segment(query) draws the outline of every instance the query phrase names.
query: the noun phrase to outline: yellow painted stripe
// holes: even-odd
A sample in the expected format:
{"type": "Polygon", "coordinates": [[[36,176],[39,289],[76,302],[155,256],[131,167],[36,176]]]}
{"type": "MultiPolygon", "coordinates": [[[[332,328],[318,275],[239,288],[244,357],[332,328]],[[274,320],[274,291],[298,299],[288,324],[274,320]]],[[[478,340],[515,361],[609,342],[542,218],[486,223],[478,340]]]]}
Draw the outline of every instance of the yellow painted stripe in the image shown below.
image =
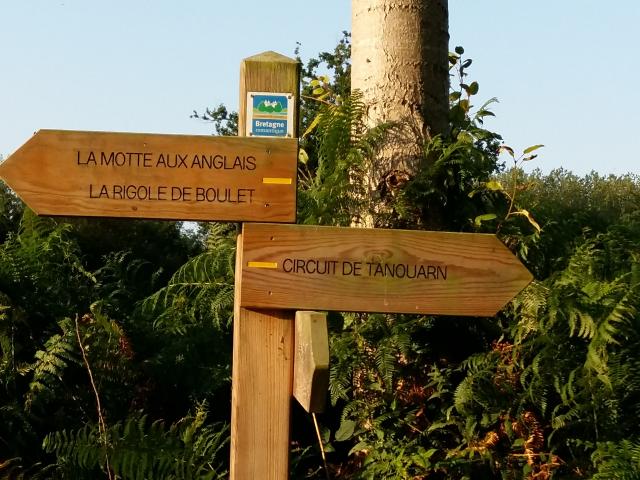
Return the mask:
{"type": "Polygon", "coordinates": [[[247,267],[252,268],[260,268],[275,269],[279,268],[277,262],[264,262],[254,261],[250,261],[247,263],[247,267]]]}
{"type": "Polygon", "coordinates": [[[292,178],[271,178],[267,177],[262,179],[263,183],[264,184],[285,185],[291,185],[292,183],[292,178]]]}

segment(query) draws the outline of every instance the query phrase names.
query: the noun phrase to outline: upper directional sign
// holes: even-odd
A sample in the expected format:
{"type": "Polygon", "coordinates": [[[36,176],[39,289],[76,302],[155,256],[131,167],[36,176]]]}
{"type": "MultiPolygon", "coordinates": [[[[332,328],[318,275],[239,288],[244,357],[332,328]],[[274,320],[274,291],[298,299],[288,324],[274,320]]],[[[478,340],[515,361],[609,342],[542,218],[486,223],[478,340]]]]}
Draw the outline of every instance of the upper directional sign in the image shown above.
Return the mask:
{"type": "Polygon", "coordinates": [[[244,224],[241,242],[242,266],[240,302],[242,307],[293,309],[483,316],[493,316],[532,280],[532,275],[494,235],[396,230],[362,229],[289,225],[244,224]]]}
{"type": "Polygon", "coordinates": [[[297,159],[297,139],[251,138],[46,130],[40,130],[0,166],[0,176],[36,213],[44,215],[125,217],[185,220],[215,220],[295,222],[297,159]]]}

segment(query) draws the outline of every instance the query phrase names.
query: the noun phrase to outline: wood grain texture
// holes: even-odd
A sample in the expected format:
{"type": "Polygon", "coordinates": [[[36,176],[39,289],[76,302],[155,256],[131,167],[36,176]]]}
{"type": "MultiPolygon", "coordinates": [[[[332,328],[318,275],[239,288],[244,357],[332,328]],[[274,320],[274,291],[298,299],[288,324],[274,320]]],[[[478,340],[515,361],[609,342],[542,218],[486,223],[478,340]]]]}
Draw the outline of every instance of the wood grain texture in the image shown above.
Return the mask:
{"type": "MultiPolygon", "coordinates": [[[[230,479],[235,480],[287,480],[289,470],[289,439],[293,378],[293,358],[294,312],[279,310],[269,310],[259,311],[242,308],[239,301],[243,287],[241,281],[242,249],[238,248],[236,260],[236,277],[232,386],[232,409],[230,479]]],[[[245,116],[247,91],[294,93],[298,99],[299,65],[295,60],[270,52],[245,59],[241,65],[239,127],[239,136],[245,136],[245,116]]],[[[239,248],[242,243],[241,235],[238,240],[239,248]]]]}
{"type": "Polygon", "coordinates": [[[244,224],[242,250],[243,254],[241,303],[244,307],[429,314],[473,316],[493,316],[532,280],[532,276],[520,262],[494,235],[396,230],[364,229],[265,224],[244,224]],[[249,262],[274,262],[278,268],[248,267],[249,262]]]}
{"type": "Polygon", "coordinates": [[[283,480],[288,478],[289,464],[289,442],[293,368],[293,311],[254,311],[240,307],[234,321],[231,451],[231,480],[253,480],[258,478],[268,480],[283,480]]]}
{"type": "Polygon", "coordinates": [[[329,383],[329,356],[327,314],[323,312],[305,311],[298,311],[295,315],[294,368],[293,385],[293,395],[303,408],[308,412],[320,413],[324,410],[329,383]]]}
{"type": "Polygon", "coordinates": [[[121,217],[186,220],[219,220],[295,222],[297,161],[297,141],[293,139],[270,139],[131,133],[40,130],[0,166],[0,177],[37,213],[43,215],[121,217]],[[292,179],[290,183],[263,181],[269,179],[292,179]]]}

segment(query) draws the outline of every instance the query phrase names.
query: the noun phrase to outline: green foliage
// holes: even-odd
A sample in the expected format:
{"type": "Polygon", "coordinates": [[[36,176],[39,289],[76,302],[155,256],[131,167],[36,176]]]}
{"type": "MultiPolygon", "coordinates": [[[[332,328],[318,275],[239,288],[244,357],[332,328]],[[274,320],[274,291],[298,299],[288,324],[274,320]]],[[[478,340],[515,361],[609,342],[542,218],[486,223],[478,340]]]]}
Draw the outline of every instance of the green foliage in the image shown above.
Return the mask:
{"type": "Polygon", "coordinates": [[[84,289],[95,280],[84,267],[78,256],[78,252],[74,244],[69,239],[69,226],[56,224],[53,220],[40,218],[27,210],[22,218],[18,235],[12,232],[0,249],[0,290],[16,300],[31,302],[44,307],[43,301],[51,299],[52,293],[62,295],[56,299],[61,312],[67,307],[75,304],[74,295],[58,286],[57,278],[67,278],[80,290],[84,289]]]}
{"type": "Polygon", "coordinates": [[[597,469],[597,473],[593,476],[593,480],[636,480],[640,479],[640,443],[632,440],[623,440],[619,442],[609,442],[598,444],[597,450],[592,455],[592,459],[597,469]]]}
{"type": "Polygon", "coordinates": [[[457,53],[450,54],[449,61],[452,72],[457,76],[459,88],[450,92],[450,129],[448,135],[432,137],[424,146],[424,159],[417,173],[397,195],[392,208],[398,213],[392,226],[459,231],[474,229],[473,221],[486,212],[491,204],[491,198],[470,197],[470,193],[489,183],[493,174],[501,169],[498,159],[501,136],[485,128],[484,121],[493,114],[489,108],[492,103],[497,102],[494,97],[475,110],[472,102],[479,91],[478,82],[467,84],[465,78],[472,59],[462,58],[463,49],[459,48],[457,53]]]}
{"type": "Polygon", "coordinates": [[[382,144],[393,126],[384,124],[371,128],[366,127],[366,106],[362,101],[361,93],[355,92],[339,104],[327,103],[320,108],[315,126],[315,133],[317,137],[317,162],[315,166],[301,165],[299,173],[299,217],[303,223],[316,224],[329,224],[346,226],[354,222],[359,223],[363,217],[374,211],[375,200],[369,187],[360,181],[372,167],[372,162],[378,147],[382,144]]]}
{"type": "Polygon", "coordinates": [[[21,463],[21,458],[13,458],[0,463],[0,480],[46,480],[51,478],[55,478],[57,467],[53,465],[42,466],[44,465],[37,463],[29,467],[24,467],[21,463]]]}
{"type": "Polygon", "coordinates": [[[226,453],[224,448],[228,441],[228,430],[226,426],[205,424],[206,416],[206,406],[199,406],[194,415],[183,418],[168,427],[160,420],[150,421],[146,415],[136,414],[109,427],[106,434],[107,443],[103,442],[96,425],[88,424],[79,430],[70,432],[65,430],[49,434],[44,440],[44,449],[56,455],[58,464],[63,471],[70,466],[77,478],[89,478],[108,468],[118,478],[125,480],[143,480],[150,479],[185,480],[198,479],[209,480],[227,478],[220,458],[226,453]]]}
{"type": "MultiPolygon", "coordinates": [[[[0,241],[4,241],[9,233],[16,230],[23,211],[23,205],[4,183],[0,183],[0,241]]],[[[2,156],[0,154],[0,160],[2,160],[2,156]]]]}
{"type": "MultiPolygon", "coordinates": [[[[212,404],[225,404],[229,403],[231,366],[231,333],[230,324],[233,308],[233,286],[235,242],[235,225],[209,224],[205,242],[207,251],[194,257],[179,269],[164,287],[140,301],[131,324],[131,339],[140,367],[151,383],[143,388],[145,401],[136,405],[149,407],[148,414],[156,411],[158,416],[178,418],[184,415],[184,409],[189,408],[194,400],[200,401],[210,399],[212,404]],[[166,406],[171,405],[171,410],[167,413],[166,406]],[[160,399],[172,399],[168,402],[160,399]]],[[[213,410],[212,414],[216,420],[228,421],[228,410],[221,408],[213,410]]]]}
{"type": "MultiPolygon", "coordinates": [[[[492,193],[497,192],[503,195],[508,205],[507,211],[503,213],[496,228],[496,233],[500,233],[503,223],[517,216],[525,218],[539,235],[541,229],[539,225],[533,217],[530,212],[522,208],[518,208],[516,201],[517,195],[522,186],[519,182],[519,177],[521,176],[520,165],[524,162],[533,160],[538,155],[530,153],[543,147],[543,145],[536,145],[526,148],[520,156],[516,157],[513,149],[503,144],[498,150],[502,152],[508,152],[513,161],[513,165],[508,175],[504,175],[509,178],[509,185],[505,188],[500,181],[493,179],[487,182],[482,182],[480,190],[492,193]]],[[[474,221],[475,227],[480,227],[483,221],[499,219],[497,213],[490,213],[477,216],[474,221]]],[[[479,190],[470,192],[469,196],[474,196],[479,190]]]]}
{"type": "Polygon", "coordinates": [[[143,301],[142,308],[145,313],[155,317],[155,327],[171,333],[184,333],[187,325],[209,321],[213,321],[219,329],[230,324],[232,317],[234,282],[233,284],[235,245],[231,239],[219,233],[209,237],[210,248],[202,254],[194,257],[177,270],[166,286],[143,301]]]}
{"type": "MultiPolygon", "coordinates": [[[[342,37],[331,52],[320,52],[316,58],[311,58],[303,66],[301,74],[302,86],[302,93],[306,96],[317,95],[321,92],[312,92],[320,86],[325,91],[330,91],[337,101],[350,95],[351,49],[351,34],[343,30],[342,37]],[[320,75],[320,70],[327,81],[321,82],[316,82],[320,75]]],[[[308,126],[318,113],[312,107],[318,104],[311,97],[310,103],[303,103],[301,108],[309,121],[303,122],[303,126],[308,126]]],[[[302,62],[300,55],[302,45],[298,44],[295,53],[298,60],[302,62]]]]}
{"type": "Polygon", "coordinates": [[[640,179],[635,175],[616,176],[602,176],[594,172],[584,177],[579,177],[559,168],[546,175],[537,170],[530,174],[519,173],[518,183],[524,187],[519,194],[519,203],[534,216],[544,230],[544,234],[528,245],[528,255],[530,267],[538,278],[546,278],[554,271],[564,268],[573,250],[586,239],[605,231],[623,216],[637,211],[640,200],[640,179]]]}
{"type": "Polygon", "coordinates": [[[342,37],[332,52],[323,52],[303,63],[300,54],[303,46],[299,44],[295,51],[296,58],[301,62],[301,96],[299,116],[300,120],[299,129],[302,133],[300,141],[300,147],[312,169],[317,166],[319,144],[322,140],[322,136],[314,133],[320,113],[326,106],[342,104],[343,100],[350,96],[351,48],[351,33],[344,31],[342,37]]]}
{"type": "Polygon", "coordinates": [[[635,433],[632,418],[637,414],[640,382],[633,375],[637,370],[639,283],[633,279],[640,231],[637,214],[620,219],[620,224],[586,242],[575,250],[566,269],[526,290],[513,305],[513,319],[505,322],[500,340],[493,343],[491,350],[471,356],[459,366],[465,376],[455,389],[450,417],[465,425],[463,441],[458,447],[461,453],[491,453],[485,460],[495,466],[512,464],[517,467],[519,457],[527,461],[521,465],[523,474],[551,475],[556,470],[562,475],[589,468],[585,461],[585,453],[591,452],[596,444],[604,440],[617,441],[635,433]]]}
{"type": "Polygon", "coordinates": [[[153,272],[156,281],[155,285],[147,283],[146,295],[158,287],[157,281],[165,282],[172,273],[190,257],[202,251],[202,247],[197,236],[188,235],[182,227],[182,222],[155,221],[124,218],[76,218],[65,219],[74,242],[83,253],[83,261],[89,270],[94,271],[104,265],[104,258],[121,252],[130,252],[129,260],[141,261],[148,265],[158,266],[153,272]]]}
{"type": "Polygon", "coordinates": [[[215,135],[226,136],[237,136],[238,132],[238,112],[229,112],[224,105],[221,104],[217,107],[212,109],[206,108],[203,114],[199,114],[195,109],[190,117],[213,123],[214,133],[215,135]]]}
{"type": "Polygon", "coordinates": [[[63,334],[54,334],[46,340],[43,350],[37,350],[34,363],[22,369],[21,373],[32,373],[29,389],[26,395],[25,408],[30,410],[33,403],[38,401],[41,395],[53,395],[62,379],[64,369],[70,364],[79,364],[75,334],[72,323],[69,319],[64,319],[58,323],[63,334]]]}
{"type": "MultiPolygon", "coordinates": [[[[64,473],[41,448],[42,438],[49,432],[60,430],[72,432],[94,424],[96,415],[95,400],[87,370],[91,368],[97,390],[104,406],[102,413],[116,425],[129,414],[131,408],[146,408],[148,412],[170,420],[184,417],[183,408],[228,384],[229,368],[229,348],[222,348],[212,356],[208,349],[212,344],[203,333],[207,325],[191,329],[183,342],[176,342],[153,328],[153,323],[135,309],[135,303],[143,299],[155,282],[160,282],[165,272],[171,273],[176,255],[164,255],[164,262],[158,266],[134,253],[146,249],[146,256],[150,259],[163,249],[181,243],[188,252],[191,239],[171,238],[175,230],[161,226],[150,236],[127,251],[109,251],[108,245],[117,246],[119,241],[106,231],[103,245],[93,244],[100,241],[99,226],[95,225],[90,233],[83,224],[71,225],[37,217],[26,210],[16,230],[8,233],[0,248],[0,406],[0,471],[9,478],[84,478],[71,466],[65,465],[64,473]],[[187,361],[200,365],[197,370],[171,360],[172,352],[180,352],[187,361]],[[87,365],[80,361],[78,336],[88,354],[87,365]],[[166,398],[168,382],[173,392],[170,401],[154,402],[155,398],[166,398]],[[202,386],[199,392],[194,388],[183,388],[191,380],[202,386]],[[69,317],[80,318],[77,331],[69,317]],[[183,373],[185,368],[198,376],[183,373]],[[222,362],[215,355],[226,357],[222,362]]],[[[155,222],[132,232],[131,238],[140,240],[143,229],[152,234],[155,222]]]]}

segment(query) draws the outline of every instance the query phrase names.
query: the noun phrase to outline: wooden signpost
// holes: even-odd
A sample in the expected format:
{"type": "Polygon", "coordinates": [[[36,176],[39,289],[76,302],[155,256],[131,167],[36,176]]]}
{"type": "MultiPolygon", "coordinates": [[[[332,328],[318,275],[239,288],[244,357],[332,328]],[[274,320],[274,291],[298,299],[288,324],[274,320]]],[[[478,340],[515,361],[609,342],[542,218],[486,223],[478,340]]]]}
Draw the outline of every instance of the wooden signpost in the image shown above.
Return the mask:
{"type": "MultiPolygon", "coordinates": [[[[294,310],[321,310],[487,316],[493,315],[532,280],[532,276],[494,235],[265,224],[245,224],[238,238],[235,284],[231,446],[230,479],[235,480],[283,480],[288,478],[290,414],[293,393],[307,411],[321,411],[328,378],[328,346],[326,340],[326,318],[321,314],[294,310]]],[[[297,139],[297,125],[300,64],[296,61],[270,51],[244,60],[241,66],[239,128],[240,138],[41,130],[0,166],[0,175],[35,212],[42,215],[127,217],[184,220],[226,220],[294,223],[296,206],[297,139]]]]}
{"type": "MultiPolygon", "coordinates": [[[[233,346],[230,479],[235,480],[283,480],[289,477],[289,441],[291,400],[293,391],[294,327],[295,312],[287,310],[257,310],[244,308],[239,301],[242,289],[239,272],[242,265],[241,235],[238,240],[236,264],[236,280],[233,346]]],[[[239,136],[251,134],[247,110],[254,107],[248,101],[252,92],[277,92],[299,98],[299,62],[271,51],[242,60],[240,72],[239,136]]],[[[294,125],[297,125],[297,113],[294,112],[294,125]]],[[[297,127],[292,132],[297,137],[297,127]]]]}
{"type": "Polygon", "coordinates": [[[493,316],[532,280],[532,276],[520,262],[494,235],[372,229],[357,229],[294,225],[244,224],[242,242],[243,261],[241,276],[242,287],[240,301],[242,307],[400,313],[412,313],[467,316],[493,316]]]}
{"type": "Polygon", "coordinates": [[[0,166],[0,175],[35,212],[42,215],[124,217],[183,220],[218,220],[295,222],[297,162],[297,141],[293,139],[249,138],[157,134],[40,130],[0,166]]]}

